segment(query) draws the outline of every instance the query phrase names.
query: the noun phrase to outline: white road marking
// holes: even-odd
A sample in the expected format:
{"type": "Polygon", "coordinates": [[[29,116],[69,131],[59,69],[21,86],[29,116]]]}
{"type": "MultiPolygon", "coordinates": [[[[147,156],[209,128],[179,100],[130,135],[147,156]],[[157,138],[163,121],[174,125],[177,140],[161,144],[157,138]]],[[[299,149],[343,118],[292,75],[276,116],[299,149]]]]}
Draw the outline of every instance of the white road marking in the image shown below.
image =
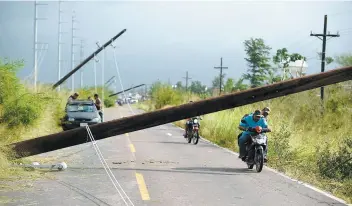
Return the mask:
{"type": "Polygon", "coordinates": [[[167,133],[168,136],[172,136],[172,134],[171,133],[167,133]]]}

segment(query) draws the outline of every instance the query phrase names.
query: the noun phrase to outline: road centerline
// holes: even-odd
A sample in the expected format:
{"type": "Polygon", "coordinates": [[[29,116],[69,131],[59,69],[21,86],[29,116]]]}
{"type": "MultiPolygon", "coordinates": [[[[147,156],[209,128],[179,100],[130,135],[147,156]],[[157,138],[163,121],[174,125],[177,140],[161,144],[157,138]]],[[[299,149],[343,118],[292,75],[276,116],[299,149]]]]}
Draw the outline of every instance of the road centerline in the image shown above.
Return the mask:
{"type": "Polygon", "coordinates": [[[150,200],[150,198],[148,190],[145,183],[143,175],[141,173],[137,173],[136,171],[135,176],[136,174],[136,178],[139,188],[142,199],[143,200],[150,200]]]}

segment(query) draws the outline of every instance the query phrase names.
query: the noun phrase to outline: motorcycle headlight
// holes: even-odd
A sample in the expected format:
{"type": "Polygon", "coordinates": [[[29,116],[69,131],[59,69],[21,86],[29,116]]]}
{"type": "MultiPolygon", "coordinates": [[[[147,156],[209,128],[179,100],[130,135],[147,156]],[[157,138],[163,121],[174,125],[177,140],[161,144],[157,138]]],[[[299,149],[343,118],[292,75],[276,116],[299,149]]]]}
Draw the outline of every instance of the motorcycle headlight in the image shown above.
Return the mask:
{"type": "Polygon", "coordinates": [[[198,123],[198,120],[196,119],[195,118],[193,122],[196,124],[198,123]]]}
{"type": "Polygon", "coordinates": [[[75,119],[71,117],[70,118],[69,116],[68,121],[74,121],[75,119]]]}

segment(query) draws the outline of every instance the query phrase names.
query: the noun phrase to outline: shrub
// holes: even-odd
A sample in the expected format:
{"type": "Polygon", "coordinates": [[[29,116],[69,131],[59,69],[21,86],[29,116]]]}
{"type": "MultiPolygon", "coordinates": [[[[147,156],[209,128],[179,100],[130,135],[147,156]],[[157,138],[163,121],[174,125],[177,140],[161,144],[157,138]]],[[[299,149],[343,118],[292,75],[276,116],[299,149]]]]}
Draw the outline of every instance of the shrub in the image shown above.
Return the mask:
{"type": "Polygon", "coordinates": [[[23,85],[20,84],[19,80],[16,76],[16,71],[22,66],[22,62],[19,61],[13,62],[6,60],[3,62],[0,58],[0,104],[3,104],[6,99],[11,97],[22,92],[24,88],[23,85]]]}
{"type": "Polygon", "coordinates": [[[104,104],[106,108],[111,107],[115,105],[115,103],[114,99],[110,98],[106,98],[105,100],[104,98],[104,104]]]}
{"type": "Polygon", "coordinates": [[[180,91],[176,90],[174,90],[171,86],[167,85],[159,84],[159,83],[155,85],[154,85],[151,90],[152,92],[152,99],[156,109],[160,109],[168,105],[177,105],[183,102],[182,94],[180,91]]]}
{"type": "Polygon", "coordinates": [[[337,152],[332,152],[330,148],[332,147],[328,144],[323,147],[319,147],[317,154],[317,163],[319,170],[320,174],[324,177],[341,180],[352,179],[352,139],[345,139],[341,144],[337,152]]]}

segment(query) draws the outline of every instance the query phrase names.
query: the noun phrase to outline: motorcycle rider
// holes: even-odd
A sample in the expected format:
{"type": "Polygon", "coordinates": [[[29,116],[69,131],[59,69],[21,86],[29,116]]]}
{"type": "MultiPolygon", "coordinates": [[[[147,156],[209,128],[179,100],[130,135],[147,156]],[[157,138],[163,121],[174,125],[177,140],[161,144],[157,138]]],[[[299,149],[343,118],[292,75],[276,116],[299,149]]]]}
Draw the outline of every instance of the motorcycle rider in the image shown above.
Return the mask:
{"type": "MultiPolygon", "coordinates": [[[[268,107],[264,107],[261,111],[261,113],[266,121],[268,121],[268,116],[270,112],[270,108],[268,107]]],[[[245,114],[242,118],[241,120],[248,116],[254,114],[252,113],[248,113],[250,114],[245,114]]],[[[243,132],[241,132],[238,136],[238,141],[239,139],[243,132]]]]}
{"type": "Polygon", "coordinates": [[[246,156],[246,147],[245,143],[249,141],[250,139],[250,134],[255,134],[256,130],[255,129],[256,126],[259,126],[263,128],[262,131],[265,132],[271,132],[271,130],[268,126],[266,121],[263,117],[260,110],[256,110],[254,113],[244,117],[241,121],[239,125],[239,129],[243,131],[244,131],[241,135],[239,139],[239,143],[240,153],[239,157],[243,160],[245,160],[246,156]]]}
{"type": "MultiPolygon", "coordinates": [[[[185,125],[185,131],[183,136],[185,137],[183,138],[187,138],[187,131],[193,126],[192,123],[192,119],[194,118],[188,118],[185,125]]],[[[190,103],[194,102],[192,101],[192,100],[188,102],[190,103]]]]}

